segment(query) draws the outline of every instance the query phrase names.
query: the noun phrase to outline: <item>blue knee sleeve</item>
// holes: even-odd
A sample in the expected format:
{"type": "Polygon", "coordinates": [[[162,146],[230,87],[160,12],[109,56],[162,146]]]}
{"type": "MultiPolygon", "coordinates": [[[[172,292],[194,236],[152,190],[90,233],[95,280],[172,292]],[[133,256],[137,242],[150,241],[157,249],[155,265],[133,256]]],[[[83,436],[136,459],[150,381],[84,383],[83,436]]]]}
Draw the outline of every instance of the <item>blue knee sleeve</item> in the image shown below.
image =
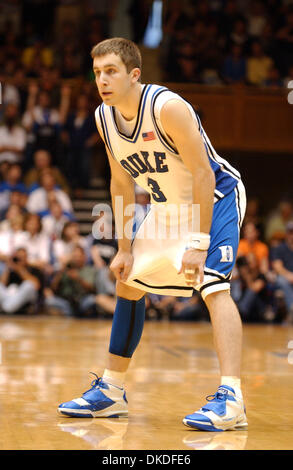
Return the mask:
{"type": "Polygon", "coordinates": [[[114,314],[111,333],[109,352],[116,355],[131,358],[140,340],[143,329],[145,317],[145,297],[142,297],[139,301],[128,300],[117,296],[117,302],[114,314]]]}

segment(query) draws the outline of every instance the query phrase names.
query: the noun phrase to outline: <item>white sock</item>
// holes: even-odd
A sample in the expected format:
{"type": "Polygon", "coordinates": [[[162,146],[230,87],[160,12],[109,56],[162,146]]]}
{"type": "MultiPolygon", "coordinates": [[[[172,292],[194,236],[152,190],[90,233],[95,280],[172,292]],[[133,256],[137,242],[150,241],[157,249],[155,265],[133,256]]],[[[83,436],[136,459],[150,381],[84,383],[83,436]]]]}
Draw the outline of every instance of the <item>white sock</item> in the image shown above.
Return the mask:
{"type": "Polygon", "coordinates": [[[107,369],[105,369],[103,376],[103,380],[112,385],[116,386],[120,388],[124,388],[124,384],[126,373],[127,372],[122,372],[114,371],[107,369]]]}
{"type": "Polygon", "coordinates": [[[221,376],[221,385],[226,385],[232,387],[235,391],[236,395],[241,398],[242,398],[241,385],[241,380],[239,377],[235,376],[221,376]]]}

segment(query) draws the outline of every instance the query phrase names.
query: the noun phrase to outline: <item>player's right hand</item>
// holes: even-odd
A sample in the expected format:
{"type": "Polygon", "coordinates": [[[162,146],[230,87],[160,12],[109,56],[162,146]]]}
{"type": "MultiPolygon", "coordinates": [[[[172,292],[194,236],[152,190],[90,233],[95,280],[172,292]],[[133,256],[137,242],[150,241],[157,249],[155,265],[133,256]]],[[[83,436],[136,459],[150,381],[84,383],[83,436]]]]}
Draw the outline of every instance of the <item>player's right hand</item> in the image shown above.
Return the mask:
{"type": "Polygon", "coordinates": [[[110,269],[114,274],[116,279],[120,281],[126,281],[131,270],[133,263],[133,256],[130,252],[126,252],[121,250],[119,250],[115,257],[110,265],[110,269]]]}

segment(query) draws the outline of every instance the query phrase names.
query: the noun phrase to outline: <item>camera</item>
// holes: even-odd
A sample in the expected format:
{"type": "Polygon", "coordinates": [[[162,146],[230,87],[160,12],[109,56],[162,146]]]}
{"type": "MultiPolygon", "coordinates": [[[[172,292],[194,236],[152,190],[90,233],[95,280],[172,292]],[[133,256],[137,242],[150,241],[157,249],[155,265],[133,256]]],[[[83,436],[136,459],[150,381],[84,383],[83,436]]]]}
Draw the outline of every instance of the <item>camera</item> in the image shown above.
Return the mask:
{"type": "Polygon", "coordinates": [[[13,255],[12,260],[14,263],[18,263],[19,262],[19,258],[16,256],[14,256],[13,255]]]}

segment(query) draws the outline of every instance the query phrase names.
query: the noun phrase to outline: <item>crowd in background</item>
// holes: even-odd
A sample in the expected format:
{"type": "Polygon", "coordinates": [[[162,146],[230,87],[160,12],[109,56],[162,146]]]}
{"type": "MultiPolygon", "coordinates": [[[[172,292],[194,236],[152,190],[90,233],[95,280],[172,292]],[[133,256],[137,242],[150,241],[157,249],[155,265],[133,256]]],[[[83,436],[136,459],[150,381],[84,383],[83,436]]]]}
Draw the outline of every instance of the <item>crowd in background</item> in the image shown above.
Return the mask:
{"type": "MultiPolygon", "coordinates": [[[[159,45],[159,65],[162,69],[162,81],[172,81],[214,84],[244,83],[259,86],[285,87],[293,77],[293,1],[287,0],[163,0],[162,39],[159,45]]],[[[143,46],[146,31],[152,10],[153,0],[3,0],[0,5],[0,68],[3,82],[9,79],[20,88],[18,99],[22,111],[24,111],[25,94],[24,79],[40,79],[44,91],[50,92],[51,103],[55,105],[60,96],[55,84],[60,80],[80,79],[84,85],[93,78],[89,51],[99,41],[110,36],[124,36],[143,46]]]]}
{"type": "MultiPolygon", "coordinates": [[[[112,237],[97,240],[92,235],[82,236],[74,212],[72,198],[88,187],[92,171],[92,163],[96,145],[102,145],[95,126],[94,110],[98,103],[91,68],[90,50],[93,45],[110,35],[128,36],[141,45],[151,9],[152,1],[93,1],[63,0],[57,1],[15,0],[0,2],[0,78],[3,104],[0,109],[0,312],[4,314],[41,312],[74,316],[112,316],[115,304],[115,281],[108,267],[117,250],[117,241],[112,237]],[[118,16],[126,21],[117,21],[118,16]]],[[[159,49],[163,80],[210,84],[243,84],[259,86],[284,87],[293,77],[293,2],[276,0],[260,1],[223,0],[197,1],[164,1],[163,36],[159,49]]],[[[293,322],[293,200],[282,200],[271,216],[263,218],[259,200],[250,199],[244,224],[235,268],[231,282],[231,292],[244,321],[293,322]]],[[[167,318],[173,320],[208,320],[208,312],[196,291],[191,299],[147,295],[147,318],[167,318]]],[[[137,191],[136,202],[146,208],[149,200],[145,193],[137,191]]]]}
{"type": "Polygon", "coordinates": [[[174,0],[166,14],[164,24],[164,39],[162,43],[162,53],[165,72],[165,80],[169,81],[192,82],[214,85],[225,84],[242,84],[267,87],[285,87],[293,77],[293,5],[291,1],[270,0],[266,1],[259,0],[245,1],[238,0],[215,1],[209,0],[187,2],[174,0]]]}

